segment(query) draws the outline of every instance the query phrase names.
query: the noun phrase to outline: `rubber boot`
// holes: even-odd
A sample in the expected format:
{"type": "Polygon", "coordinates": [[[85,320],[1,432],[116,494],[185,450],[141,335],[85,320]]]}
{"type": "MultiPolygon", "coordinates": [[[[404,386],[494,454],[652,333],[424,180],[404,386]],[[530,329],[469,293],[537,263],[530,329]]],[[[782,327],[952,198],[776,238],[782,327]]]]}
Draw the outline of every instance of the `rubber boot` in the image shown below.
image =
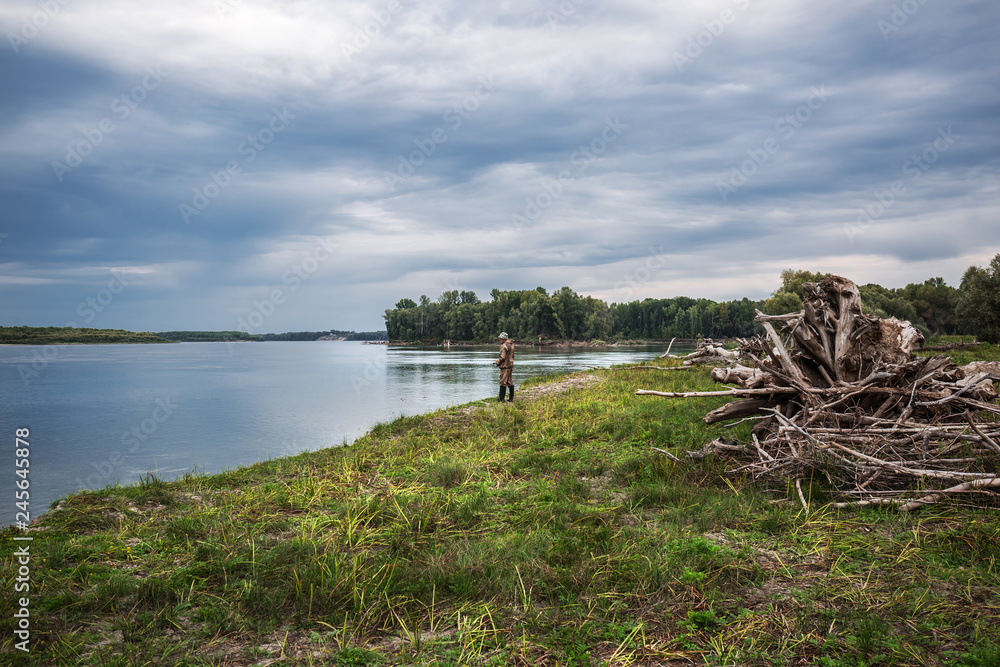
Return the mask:
{"type": "Polygon", "coordinates": [[[512,386],[510,387],[509,388],[509,397],[508,401],[513,403],[514,399],[514,387],[512,386]]]}
{"type": "Polygon", "coordinates": [[[504,386],[500,386],[499,391],[498,402],[503,402],[507,389],[508,388],[504,386]]]}

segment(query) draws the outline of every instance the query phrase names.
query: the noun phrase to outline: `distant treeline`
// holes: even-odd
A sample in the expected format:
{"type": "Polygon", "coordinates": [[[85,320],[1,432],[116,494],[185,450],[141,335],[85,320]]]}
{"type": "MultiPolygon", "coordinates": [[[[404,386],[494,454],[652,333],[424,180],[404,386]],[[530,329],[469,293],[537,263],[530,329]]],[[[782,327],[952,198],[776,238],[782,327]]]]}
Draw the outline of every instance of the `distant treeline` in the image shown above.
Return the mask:
{"type": "Polygon", "coordinates": [[[296,332],[257,334],[251,334],[241,331],[182,331],[160,332],[159,336],[173,341],[188,342],[220,342],[243,341],[314,341],[326,336],[342,337],[346,340],[356,341],[373,340],[387,340],[387,332],[363,332],[332,330],[326,331],[296,332]]]}
{"type": "Polygon", "coordinates": [[[315,341],[324,336],[331,335],[330,332],[287,332],[279,334],[270,333],[261,335],[260,339],[266,341],[315,341]]]}
{"type": "Polygon", "coordinates": [[[171,342],[151,332],[132,332],[127,330],[62,327],[34,327],[22,326],[4,327],[0,326],[0,344],[46,345],[51,344],[93,344],[116,343],[166,343],[171,342]]]}
{"type": "Polygon", "coordinates": [[[351,341],[388,341],[388,335],[387,331],[371,331],[369,332],[349,332],[346,337],[346,340],[351,341]]]}
{"type": "Polygon", "coordinates": [[[179,342],[219,342],[242,341],[259,341],[264,339],[261,336],[253,335],[240,331],[171,331],[167,332],[160,332],[156,335],[169,340],[179,342]]]}
{"type": "Polygon", "coordinates": [[[385,331],[363,332],[332,330],[329,331],[315,332],[290,332],[278,334],[263,334],[262,339],[266,341],[314,341],[324,337],[331,336],[337,338],[343,338],[349,341],[358,341],[387,340],[387,334],[385,331]]]}
{"type": "Polygon", "coordinates": [[[446,291],[435,302],[422,295],[419,303],[404,298],[384,314],[390,340],[409,341],[491,341],[502,331],[517,340],[537,339],[594,340],[696,338],[704,335],[717,338],[752,335],[754,329],[754,308],[761,304],[748,299],[719,303],[710,300],[681,297],[653,299],[609,306],[602,300],[578,294],[567,286],[549,295],[542,286],[533,290],[515,291],[491,290],[491,301],[481,302],[473,292],[446,291]]]}
{"type": "MultiPolygon", "coordinates": [[[[467,341],[492,342],[501,331],[518,340],[556,339],[573,340],[598,340],[748,337],[761,332],[754,320],[756,309],[772,315],[800,311],[804,295],[802,283],[820,281],[829,274],[787,270],[781,273],[782,285],[766,300],[754,301],[747,298],[722,302],[681,296],[611,304],[589,296],[581,296],[567,286],[550,295],[543,287],[520,291],[491,290],[491,300],[482,302],[473,291],[446,291],[435,301],[421,295],[419,303],[405,297],[384,314],[389,339],[406,342],[467,341]]],[[[974,335],[987,342],[1000,342],[1000,253],[987,269],[972,266],[966,271],[960,288],[949,287],[942,278],[933,278],[901,288],[886,288],[874,283],[859,286],[865,313],[908,320],[923,331],[925,336],[962,333],[974,335]]]]}

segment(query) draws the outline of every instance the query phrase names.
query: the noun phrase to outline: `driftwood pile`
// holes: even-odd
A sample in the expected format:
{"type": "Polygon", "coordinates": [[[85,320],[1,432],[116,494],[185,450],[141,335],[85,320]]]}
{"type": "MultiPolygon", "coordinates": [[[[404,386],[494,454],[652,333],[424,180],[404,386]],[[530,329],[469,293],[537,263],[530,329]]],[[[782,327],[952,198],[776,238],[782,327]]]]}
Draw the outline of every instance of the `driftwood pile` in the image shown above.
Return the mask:
{"type": "Polygon", "coordinates": [[[737,459],[729,472],[796,483],[802,505],[808,505],[800,484],[804,479],[825,479],[840,505],[894,504],[907,511],[960,494],[967,501],[990,506],[1000,505],[1000,406],[995,403],[1000,364],[977,362],[958,368],[948,356],[915,357],[910,351],[924,338],[909,322],[863,315],[858,287],[843,277],[831,276],[819,283],[807,283],[803,311],[780,316],[756,315],[767,335],[741,342],[739,360],[711,371],[714,380],[736,386],[721,391],[672,393],[639,390],[638,394],[671,397],[730,396],[740,398],[706,414],[706,424],[740,418],[759,419],[747,444],[726,443],[718,439],[690,455],[697,458],[710,453],[737,459]]]}
{"type": "Polygon", "coordinates": [[[681,356],[669,354],[669,349],[659,358],[668,358],[681,359],[684,366],[691,366],[697,364],[707,364],[724,363],[736,361],[739,356],[738,352],[724,348],[721,344],[717,344],[711,339],[704,339],[699,341],[695,350],[688,354],[681,356]]]}

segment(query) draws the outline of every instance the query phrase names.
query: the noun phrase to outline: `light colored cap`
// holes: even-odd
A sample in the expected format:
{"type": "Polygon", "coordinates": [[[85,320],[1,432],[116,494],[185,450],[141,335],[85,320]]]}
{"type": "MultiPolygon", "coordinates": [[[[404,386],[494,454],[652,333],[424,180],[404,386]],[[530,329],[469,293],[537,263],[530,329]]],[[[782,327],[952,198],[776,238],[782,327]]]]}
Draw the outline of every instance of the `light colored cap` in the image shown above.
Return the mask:
{"type": "Polygon", "coordinates": [[[505,332],[503,332],[499,334],[498,338],[500,339],[504,339],[504,340],[508,339],[508,334],[505,332]]]}

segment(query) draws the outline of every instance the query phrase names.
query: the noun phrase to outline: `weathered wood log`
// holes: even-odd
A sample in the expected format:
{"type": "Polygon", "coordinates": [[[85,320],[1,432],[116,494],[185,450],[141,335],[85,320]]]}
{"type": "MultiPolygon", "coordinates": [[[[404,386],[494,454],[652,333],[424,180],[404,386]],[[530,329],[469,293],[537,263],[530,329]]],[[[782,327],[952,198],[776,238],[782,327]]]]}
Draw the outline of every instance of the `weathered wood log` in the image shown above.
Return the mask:
{"type": "MultiPolygon", "coordinates": [[[[851,354],[855,346],[853,335],[862,319],[862,313],[860,292],[853,282],[838,276],[831,276],[818,283],[804,283],[803,288],[807,293],[810,306],[818,313],[823,312],[825,326],[833,324],[833,348],[829,351],[834,367],[834,376],[836,380],[845,382],[857,379],[856,361],[851,354]]],[[[868,322],[862,322],[863,327],[868,322]]]]}
{"type": "MultiPolygon", "coordinates": [[[[835,374],[834,362],[824,344],[826,341],[817,334],[809,324],[801,323],[792,330],[792,335],[803,349],[829,374],[835,374]]],[[[832,385],[832,382],[827,382],[828,385],[832,385]]]]}
{"type": "Polygon", "coordinates": [[[666,351],[660,358],[678,358],[683,359],[685,365],[691,365],[694,363],[704,363],[735,362],[739,357],[739,350],[729,350],[717,344],[711,339],[700,340],[695,350],[686,355],[681,356],[673,355],[669,353],[671,347],[673,343],[674,338],[666,351]]]}
{"type": "Polygon", "coordinates": [[[742,418],[758,414],[763,410],[767,408],[773,408],[781,403],[777,398],[764,398],[762,399],[748,399],[733,401],[721,407],[711,411],[702,418],[706,424],[711,424],[732,419],[742,418]]]}
{"type": "Polygon", "coordinates": [[[994,477],[990,478],[983,478],[960,484],[936,492],[915,500],[911,501],[900,507],[901,511],[909,512],[940,501],[944,499],[948,494],[962,493],[991,488],[1000,488],[1000,478],[994,477]]]}
{"type": "Polygon", "coordinates": [[[687,457],[698,460],[703,459],[707,456],[722,452],[731,453],[741,453],[746,451],[748,446],[744,445],[732,444],[727,443],[718,438],[702,446],[701,450],[687,451],[687,457]]]}
{"type": "Polygon", "coordinates": [[[958,368],[958,373],[965,376],[957,380],[957,384],[962,385],[971,383],[977,385],[977,392],[974,396],[979,400],[989,402],[995,400],[998,396],[998,392],[994,383],[1000,382],[1000,362],[975,361],[958,368]]]}
{"type": "MultiPolygon", "coordinates": [[[[822,341],[822,345],[826,355],[830,361],[832,367],[833,336],[834,330],[817,311],[815,307],[810,301],[806,300],[803,305],[803,315],[804,321],[820,334],[822,341]]],[[[836,373],[831,367],[829,373],[836,373]]]]}
{"type": "MultiPolygon", "coordinates": [[[[761,321],[769,338],[774,346],[774,354],[777,358],[783,370],[792,378],[801,382],[806,381],[802,372],[791,358],[783,342],[774,329],[769,321],[761,321]]],[[[758,317],[761,313],[758,311],[758,317]]]]}
{"type": "Polygon", "coordinates": [[[729,367],[719,367],[712,370],[711,375],[712,379],[722,384],[730,384],[735,383],[745,388],[759,388],[771,379],[772,375],[758,368],[752,368],[739,364],[729,367]]]}
{"type": "MultiPolygon", "coordinates": [[[[885,396],[883,395],[908,396],[912,394],[911,390],[906,388],[882,387],[872,386],[860,388],[849,385],[838,387],[824,388],[775,386],[751,389],[747,388],[736,388],[727,390],[682,392],[665,392],[650,390],[637,390],[635,395],[653,395],[668,398],[693,398],[723,396],[743,397],[792,395],[797,394],[818,397],[828,397],[870,395],[885,396]]],[[[928,391],[918,391],[912,395],[931,401],[944,398],[938,392],[928,391]]],[[[1000,409],[1000,406],[993,406],[985,404],[985,408],[1000,409]]],[[[978,404],[981,403],[967,398],[966,401],[978,404]]]]}
{"type": "Polygon", "coordinates": [[[996,453],[1000,454],[1000,446],[988,435],[981,430],[970,412],[966,412],[966,418],[972,428],[981,439],[996,453]]]}
{"type": "Polygon", "coordinates": [[[737,389],[717,391],[691,392],[664,392],[649,390],[637,390],[635,395],[652,395],[670,398],[693,398],[727,396],[740,397],[765,396],[773,396],[781,393],[792,395],[796,392],[794,388],[765,388],[763,389],[737,389]]]}
{"type": "Polygon", "coordinates": [[[795,313],[791,313],[782,315],[770,315],[762,313],[757,309],[757,321],[780,322],[786,322],[793,321],[803,316],[804,311],[800,311],[795,313]]]}
{"type": "Polygon", "coordinates": [[[702,356],[697,358],[685,359],[683,360],[682,365],[686,367],[691,367],[699,365],[708,365],[729,363],[732,359],[722,356],[702,356]]]}
{"type": "Polygon", "coordinates": [[[911,512],[946,499],[951,494],[966,493],[990,489],[1000,489],[1000,478],[993,477],[964,483],[931,493],[920,498],[908,501],[904,499],[894,498],[872,498],[850,502],[842,502],[834,503],[834,507],[841,508],[862,507],[878,505],[896,505],[900,511],[911,512]]]}
{"type": "Polygon", "coordinates": [[[673,337],[670,342],[667,349],[659,358],[671,358],[675,355],[671,355],[670,353],[673,344],[677,337],[673,337]]]}

